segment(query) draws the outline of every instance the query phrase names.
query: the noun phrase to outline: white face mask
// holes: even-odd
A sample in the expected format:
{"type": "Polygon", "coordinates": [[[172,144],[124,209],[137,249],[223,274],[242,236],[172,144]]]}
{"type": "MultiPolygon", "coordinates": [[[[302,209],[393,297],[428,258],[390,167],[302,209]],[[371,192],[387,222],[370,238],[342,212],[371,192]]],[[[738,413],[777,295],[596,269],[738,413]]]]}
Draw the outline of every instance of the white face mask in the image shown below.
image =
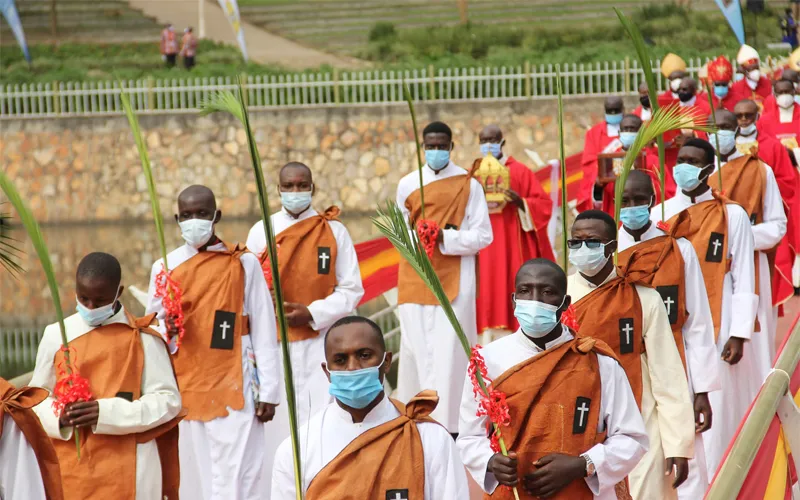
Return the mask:
{"type": "Polygon", "coordinates": [[[777,95],[776,100],[777,104],[780,108],[787,109],[791,108],[794,104],[794,96],[790,94],[782,94],[778,96],[777,95]]]}
{"type": "Polygon", "coordinates": [[[208,243],[213,234],[213,227],[217,212],[215,212],[213,220],[197,219],[189,219],[185,221],[179,222],[182,237],[187,244],[197,249],[208,243]]]}
{"type": "Polygon", "coordinates": [[[670,81],[670,88],[672,92],[677,93],[680,87],[680,86],[682,79],[680,78],[675,78],[670,81]]]}
{"type": "Polygon", "coordinates": [[[580,273],[586,276],[591,277],[595,276],[601,271],[608,261],[609,257],[605,255],[605,246],[612,242],[602,244],[596,248],[589,248],[584,242],[579,249],[569,250],[569,261],[578,269],[580,273]]]}
{"type": "Polygon", "coordinates": [[[747,137],[755,133],[757,129],[756,130],[756,125],[757,124],[753,123],[745,127],[739,127],[739,135],[747,137]]]}
{"type": "Polygon", "coordinates": [[[755,69],[750,71],[747,73],[747,78],[753,82],[757,82],[760,80],[761,74],[760,70],[759,69],[755,69]]]}

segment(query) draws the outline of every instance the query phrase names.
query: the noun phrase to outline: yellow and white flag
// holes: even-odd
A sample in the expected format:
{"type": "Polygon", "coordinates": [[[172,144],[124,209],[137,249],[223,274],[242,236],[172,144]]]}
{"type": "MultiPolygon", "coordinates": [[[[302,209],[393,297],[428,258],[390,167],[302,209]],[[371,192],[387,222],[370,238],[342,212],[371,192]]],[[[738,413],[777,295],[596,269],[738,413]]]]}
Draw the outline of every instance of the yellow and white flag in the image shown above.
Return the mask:
{"type": "Polygon", "coordinates": [[[240,16],[238,6],[236,0],[218,0],[218,1],[226,16],[235,34],[244,59],[246,62],[248,59],[246,44],[243,31],[240,20],[240,16]]]}

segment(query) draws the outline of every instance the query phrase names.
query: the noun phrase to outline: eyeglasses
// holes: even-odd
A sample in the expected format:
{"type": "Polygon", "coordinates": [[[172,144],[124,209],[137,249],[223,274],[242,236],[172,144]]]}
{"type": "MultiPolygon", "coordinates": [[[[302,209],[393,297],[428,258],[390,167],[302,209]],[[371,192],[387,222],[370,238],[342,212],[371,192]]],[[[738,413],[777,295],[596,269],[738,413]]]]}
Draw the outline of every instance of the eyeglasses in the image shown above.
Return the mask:
{"type": "Polygon", "coordinates": [[[571,250],[575,250],[579,249],[583,245],[590,249],[596,249],[600,247],[609,244],[607,243],[603,243],[602,240],[596,239],[579,240],[575,239],[571,239],[567,241],[567,247],[571,250]]]}

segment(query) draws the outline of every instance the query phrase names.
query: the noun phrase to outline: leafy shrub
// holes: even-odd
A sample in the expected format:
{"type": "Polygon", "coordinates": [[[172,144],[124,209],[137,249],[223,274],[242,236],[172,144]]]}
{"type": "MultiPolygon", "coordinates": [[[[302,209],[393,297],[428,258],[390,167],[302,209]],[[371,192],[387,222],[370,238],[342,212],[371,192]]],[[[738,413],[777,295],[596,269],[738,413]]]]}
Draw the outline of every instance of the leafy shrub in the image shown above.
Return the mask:
{"type": "Polygon", "coordinates": [[[374,24],[374,25],[370,30],[368,37],[369,42],[373,42],[396,38],[397,33],[394,24],[390,22],[381,21],[374,24]]]}

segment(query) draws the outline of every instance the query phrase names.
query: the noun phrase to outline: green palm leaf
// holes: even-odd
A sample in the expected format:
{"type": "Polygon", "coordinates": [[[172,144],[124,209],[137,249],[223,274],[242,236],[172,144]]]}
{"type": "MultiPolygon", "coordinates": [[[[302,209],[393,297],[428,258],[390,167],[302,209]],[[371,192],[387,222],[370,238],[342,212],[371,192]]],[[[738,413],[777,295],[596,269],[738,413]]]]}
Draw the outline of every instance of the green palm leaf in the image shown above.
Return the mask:
{"type": "Polygon", "coordinates": [[[300,454],[298,434],[297,407],[290,356],[283,296],[279,273],[276,241],[270,218],[268,196],[260,157],[243,97],[243,84],[240,76],[236,94],[229,92],[218,92],[201,104],[201,116],[216,112],[230,113],[240,121],[244,127],[247,136],[250,155],[255,176],[263,224],[267,241],[267,249],[273,278],[276,312],[281,342],[284,376],[290,423],[290,428],[294,462],[296,498],[302,500],[303,496],[300,454]]]}
{"type": "Polygon", "coordinates": [[[563,103],[561,82],[560,69],[557,65],[556,70],[556,83],[558,99],[558,122],[559,144],[560,171],[561,183],[561,207],[562,229],[562,258],[563,256],[562,268],[566,274],[568,271],[568,252],[567,241],[568,237],[567,220],[567,190],[566,159],[564,142],[563,113],[563,103]]]}
{"type": "MultiPolygon", "coordinates": [[[[427,287],[433,292],[455,332],[468,359],[471,357],[471,345],[456,315],[430,260],[420,242],[417,232],[409,229],[402,211],[394,202],[387,202],[386,208],[378,208],[377,216],[372,219],[373,223],[382,234],[389,240],[399,253],[411,266],[427,287]]],[[[479,371],[476,371],[476,377],[480,387],[484,394],[488,395],[488,389],[479,371]]],[[[504,440],[500,437],[499,442],[502,454],[508,456],[504,440]]],[[[495,432],[500,435],[499,427],[494,423],[495,432]]],[[[519,500],[518,491],[514,488],[515,499],[519,500]]]]}
{"type": "MultiPolygon", "coordinates": [[[[58,285],[47,246],[45,242],[38,223],[27,205],[22,199],[18,191],[4,171],[0,171],[0,187],[17,213],[30,239],[39,259],[46,277],[57,319],[62,340],[67,373],[71,374],[73,369],[68,348],[68,341],[64,324],[64,315],[62,310],[58,285]]],[[[74,432],[76,447],[80,458],[80,446],[79,429],[75,427],[74,432]]]]}
{"type": "Polygon", "coordinates": [[[420,188],[421,214],[421,219],[425,220],[425,205],[424,196],[423,173],[422,149],[420,143],[415,111],[411,95],[407,84],[403,80],[403,89],[404,97],[407,103],[411,116],[415,142],[420,188]]]}
{"type": "Polygon", "coordinates": [[[24,270],[17,261],[24,252],[16,246],[17,240],[11,237],[6,228],[10,220],[10,215],[6,213],[0,213],[0,263],[8,272],[11,276],[17,279],[24,270]]]}

